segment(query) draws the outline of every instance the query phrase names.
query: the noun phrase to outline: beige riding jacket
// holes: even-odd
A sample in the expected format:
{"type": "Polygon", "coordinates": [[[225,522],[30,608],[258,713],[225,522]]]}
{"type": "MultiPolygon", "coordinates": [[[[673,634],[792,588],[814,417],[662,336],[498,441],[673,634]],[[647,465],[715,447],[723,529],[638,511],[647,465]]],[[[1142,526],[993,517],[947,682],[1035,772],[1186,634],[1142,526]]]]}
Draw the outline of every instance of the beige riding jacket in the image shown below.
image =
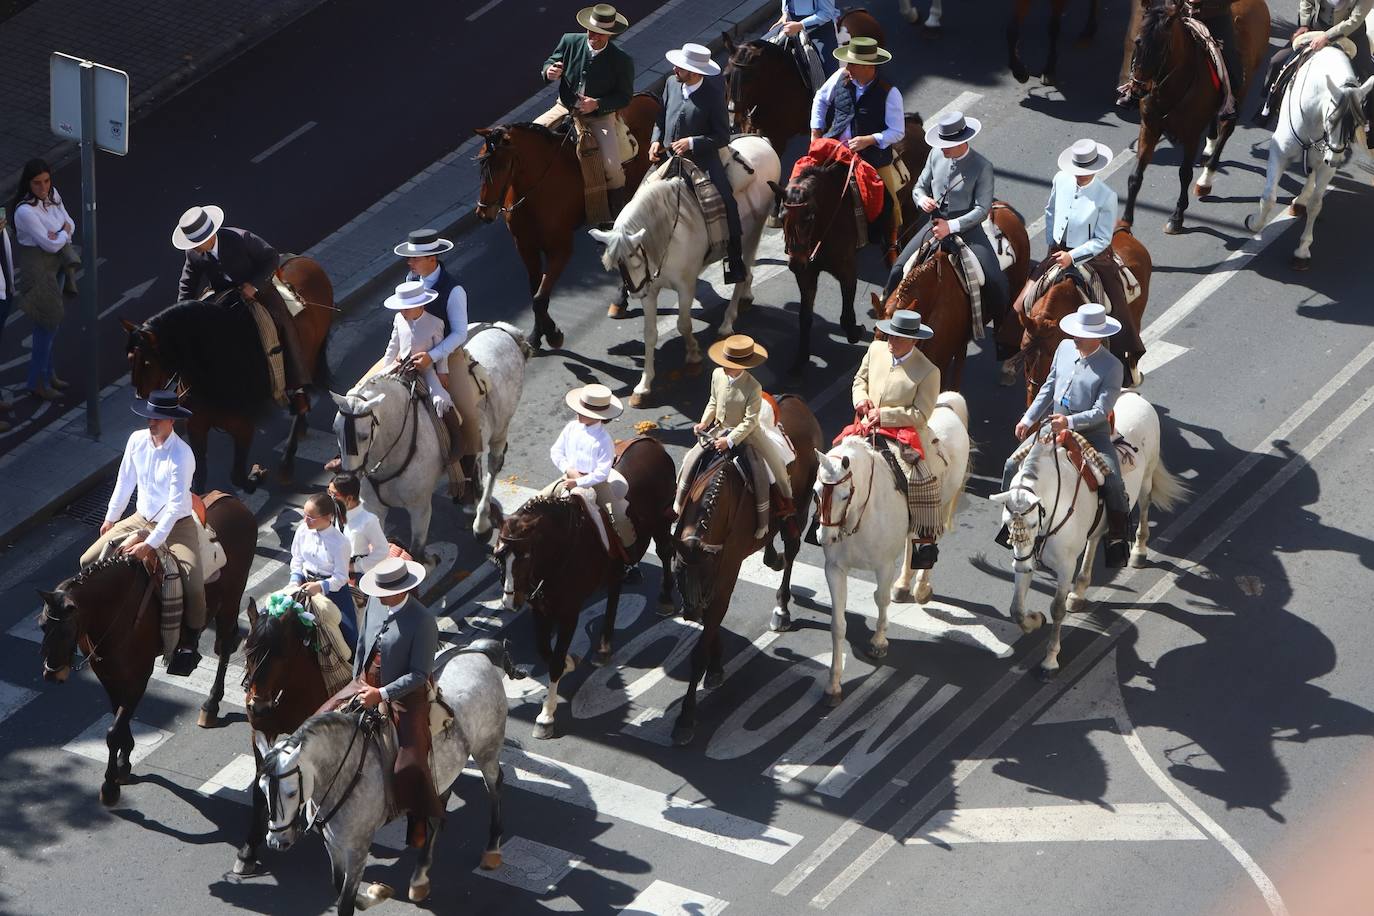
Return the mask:
{"type": "Polygon", "coordinates": [[[855,406],[865,400],[871,400],[880,410],[880,426],[887,428],[913,427],[920,431],[925,428],[935,407],[940,389],[940,372],[919,350],[913,349],[903,361],[895,366],[885,341],[873,341],[862,361],[852,387],[852,401],[855,406]]]}

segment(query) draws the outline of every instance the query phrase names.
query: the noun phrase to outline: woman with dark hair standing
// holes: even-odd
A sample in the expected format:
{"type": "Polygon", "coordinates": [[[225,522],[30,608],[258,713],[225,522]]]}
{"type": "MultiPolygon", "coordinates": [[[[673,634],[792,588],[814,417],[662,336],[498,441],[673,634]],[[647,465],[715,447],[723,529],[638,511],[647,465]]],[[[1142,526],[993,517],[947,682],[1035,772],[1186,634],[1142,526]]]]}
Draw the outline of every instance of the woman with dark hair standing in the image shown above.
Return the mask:
{"type": "Polygon", "coordinates": [[[340,615],[339,627],[349,648],[355,645],[357,638],[356,615],[348,580],[350,548],[342,529],[347,521],[347,510],[327,492],[320,492],[306,499],[302,512],[302,520],[297,528],[292,542],[289,591],[303,590],[307,595],[324,597],[336,606],[340,615]]]}
{"type": "Polygon", "coordinates": [[[71,242],[74,224],[51,180],[51,169],[43,159],[33,159],[25,164],[12,208],[17,246],[18,287],[21,308],[34,322],[31,359],[27,382],[28,392],[43,400],[56,401],[68,384],[56,376],[52,358],[54,338],[66,312],[58,276],[63,275],[67,294],[74,295],[76,291],[74,272],[81,262],[71,242]]]}

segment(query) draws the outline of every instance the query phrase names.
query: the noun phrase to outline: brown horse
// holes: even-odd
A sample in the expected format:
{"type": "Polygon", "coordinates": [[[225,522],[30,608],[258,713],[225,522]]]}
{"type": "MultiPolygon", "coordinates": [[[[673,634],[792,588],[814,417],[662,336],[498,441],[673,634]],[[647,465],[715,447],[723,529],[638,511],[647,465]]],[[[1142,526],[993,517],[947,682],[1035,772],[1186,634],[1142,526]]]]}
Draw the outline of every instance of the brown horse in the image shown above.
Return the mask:
{"type": "MultiPolygon", "coordinates": [[[[1030,74],[1021,57],[1019,46],[1021,27],[1035,4],[1035,0],[1014,0],[1013,11],[1006,30],[1009,67],[1015,79],[1021,83],[1027,82],[1030,74]]],[[[1062,17],[1068,5],[1068,0],[1050,0],[1049,41],[1049,51],[1046,65],[1042,75],[1042,82],[1046,85],[1056,85],[1057,78],[1058,47],[1062,17]]],[[[1090,42],[1096,35],[1100,0],[1088,0],[1088,18],[1076,42],[1081,46],[1090,42]]]]}
{"type": "MultiPolygon", "coordinates": [[[[1047,377],[1055,350],[1066,336],[1059,326],[1060,319],[1074,312],[1086,301],[1086,297],[1070,277],[1064,277],[1046,290],[1031,306],[1028,311],[1017,310],[1024,328],[1023,345],[1028,406],[1047,377]]],[[[1152,260],[1148,251],[1123,222],[1118,222],[1110,245],[1140,283],[1140,294],[1129,306],[1137,328],[1141,328],[1149,294],[1152,260]]],[[[1126,375],[1128,387],[1135,377],[1139,354],[1133,354],[1126,362],[1126,375]]]]}
{"type": "MultiPolygon", "coordinates": [[[[528,602],[534,612],[537,649],[549,672],[549,688],[544,707],[536,721],[534,738],[553,738],[559,679],[578,659],[568,659],[568,650],[583,606],[593,593],[602,588],[607,590],[606,611],[593,664],[600,666],[610,660],[618,601],[624,572],[622,561],[607,554],[579,496],[535,496],[502,523],[492,560],[505,570],[504,604],[512,611],[528,602]]],[[[660,613],[672,614],[672,581],[667,572],[672,556],[671,528],[675,490],[674,464],[661,444],[651,437],[643,436],[618,444],[615,467],[628,483],[628,513],[638,540],[625,548],[631,562],[639,562],[653,542],[664,572],[658,597],[660,613]]]]}
{"type": "MultiPolygon", "coordinates": [[[[807,131],[814,90],[809,89],[792,53],[782,46],[760,39],[738,45],[728,33],[721,33],[729,58],[725,71],[727,83],[727,99],[732,111],[733,126],[736,132],[762,134],[781,156],[790,138],[807,131]]],[[[840,27],[847,30],[851,37],[870,37],[886,48],[882,26],[867,10],[853,9],[841,15],[840,27]]]]}
{"type": "MultiPolygon", "coordinates": [[[[209,430],[220,429],[235,441],[231,479],[235,486],[251,493],[265,476],[265,469],[255,465],[250,472],[247,464],[257,422],[273,400],[268,364],[254,322],[242,306],[234,289],[205,301],[182,302],[159,313],[141,325],[121,321],[128,334],[126,350],[133,386],[139,397],[146,398],[151,391],[175,382],[193,416],[187,422],[188,441],[197,459],[193,489],[204,489],[208,465],[206,458],[209,430]]],[[[275,273],[304,307],[293,319],[305,361],[302,372],[324,384],[326,336],[338,310],[334,305],[332,284],[317,262],[304,256],[288,257],[275,273]]],[[[278,472],[280,481],[289,482],[293,478],[295,454],[307,428],[307,410],[294,413],[278,472]]]]}
{"type": "MultiPolygon", "coordinates": [[[[1207,138],[1202,174],[1194,190],[1198,196],[1208,195],[1225,146],[1234,129],[1236,120],[1218,121],[1223,98],[1213,76],[1209,55],[1182,20],[1189,14],[1184,3],[1173,0],[1138,0],[1142,10],[1132,66],[1132,91],[1141,98],[1136,167],[1129,178],[1124,223],[1133,226],[1137,196],[1161,135],[1166,136],[1183,152],[1178,170],[1180,189],[1176,206],[1165,226],[1166,235],[1183,232],[1183,222],[1193,170],[1204,134],[1207,138]]],[[[1264,0],[1235,0],[1231,7],[1244,80],[1232,89],[1239,106],[1267,50],[1271,24],[1270,15],[1264,0]]]]}
{"type": "MultiPolygon", "coordinates": [[[[156,659],[162,654],[160,580],[135,559],[118,553],[89,565],[50,592],[38,591],[45,605],[39,619],[43,634],[41,646],[44,680],[60,683],[67,681],[78,645],[85,656],[78,669],[88,662],[107,693],[114,719],[105,739],[110,753],[99,799],[107,806],[116,804],[120,796],[120,785],[129,779],[134,742],[130,724],[150,679],[156,659]]],[[[239,643],[238,609],[257,544],[257,523],[248,508],[235,497],[223,496],[208,505],[207,518],[226,553],[226,564],[215,581],[206,585],[207,617],[214,622],[218,664],[213,685],[196,722],[201,728],[216,727],[228,661],[239,643]]]]}
{"type": "MultiPolygon", "coordinates": [[[[934,336],[917,344],[922,351],[940,371],[942,390],[959,390],[969,342],[973,339],[972,311],[970,301],[945,250],[941,247],[934,254],[908,272],[884,305],[876,292],[872,294],[873,312],[889,319],[899,308],[919,311],[924,323],[934,331],[934,336]]],[[[1029,241],[1023,218],[1006,202],[995,201],[991,209],[992,218],[1012,247],[1015,258],[1007,273],[1009,288],[1015,294],[1022,289],[1029,274],[1029,241]]],[[[1019,330],[1009,305],[1004,314],[983,317],[993,322],[995,339],[1012,351],[1016,346],[1011,335],[1019,330]]]]}
{"type": "MultiPolygon", "coordinates": [[[[474,130],[485,142],[478,158],[481,180],[476,215],[487,224],[503,216],[525,267],[536,322],[528,340],[538,350],[546,338],[552,349],[561,349],[565,336],[548,313],[553,289],[571,257],[575,231],[586,222],[584,184],[576,153],[575,131],[559,132],[531,123],[522,123],[474,130]]],[[[639,147],[635,158],[625,166],[627,195],[632,195],[648,169],[649,138],[662,103],[654,95],[639,92],[620,113],[639,147]]]]}
{"type": "MultiPolygon", "coordinates": [[[[744,559],[764,547],[766,564],[783,572],[769,628],[775,631],[790,630],[790,580],[794,561],[801,545],[800,531],[805,529],[807,502],[798,498],[798,525],[780,525],[776,518],[764,539],[755,539],[756,504],[735,461],[722,458],[712,449],[707,454],[713,456],[689,486],[674,536],[676,551],[672,566],[684,601],[683,613],[686,620],[703,622],[703,628],[691,655],[691,672],[681,710],[672,730],[672,741],[679,746],[691,743],[695,734],[697,685],[704,678],[707,689],[720,685],[723,678],[721,627],[744,559]],[[781,532],[784,546],[780,564],[772,542],[781,532]]],[[[817,474],[819,449],[824,447],[820,427],[805,401],[793,394],[778,397],[778,421],[792,442],[797,457],[788,470],[793,494],[811,494],[817,474]]]]}
{"type": "MultiPolygon", "coordinates": [[[[820,273],[825,272],[835,277],[841,289],[841,325],[850,344],[859,342],[865,329],[855,320],[854,303],[858,277],[857,250],[858,229],[855,218],[852,186],[846,182],[848,167],[837,160],[803,169],[785,189],[773,187],[783,207],[783,235],[788,264],[798,283],[800,296],[798,348],[789,372],[801,374],[809,364],[814,305],[820,273]]],[[[912,178],[899,192],[900,200],[911,201],[911,189],[931,149],[924,141],[924,130],[920,114],[905,114],[906,132],[899,154],[912,178]]],[[[927,219],[918,206],[903,206],[903,223],[894,241],[879,239],[872,240],[885,247],[888,263],[927,219]]]]}

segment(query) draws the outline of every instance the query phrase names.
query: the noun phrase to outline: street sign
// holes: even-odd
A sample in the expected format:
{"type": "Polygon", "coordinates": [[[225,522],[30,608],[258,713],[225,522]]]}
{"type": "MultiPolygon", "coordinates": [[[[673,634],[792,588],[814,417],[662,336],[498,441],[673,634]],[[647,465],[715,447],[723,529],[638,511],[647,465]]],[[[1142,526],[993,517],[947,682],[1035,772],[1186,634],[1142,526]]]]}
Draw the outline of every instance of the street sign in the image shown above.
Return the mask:
{"type": "Polygon", "coordinates": [[[50,127],[56,136],[79,141],[85,139],[83,133],[81,69],[87,62],[94,71],[95,143],[101,149],[122,156],[128,153],[129,93],[129,78],[126,72],[55,51],[50,57],[50,127]]]}

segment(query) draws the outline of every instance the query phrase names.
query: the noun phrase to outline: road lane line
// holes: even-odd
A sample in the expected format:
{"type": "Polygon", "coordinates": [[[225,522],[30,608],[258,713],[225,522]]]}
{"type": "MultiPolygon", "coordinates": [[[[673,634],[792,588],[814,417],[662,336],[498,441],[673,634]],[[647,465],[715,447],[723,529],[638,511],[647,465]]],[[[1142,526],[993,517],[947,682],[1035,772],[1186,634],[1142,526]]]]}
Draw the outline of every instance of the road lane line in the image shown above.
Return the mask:
{"type": "Polygon", "coordinates": [[[0,724],[18,711],[38,694],[36,691],[0,679],[0,724]]]}
{"type": "Polygon", "coordinates": [[[620,911],[621,916],[718,916],[729,904],[725,901],[661,880],[656,880],[647,888],[638,894],[626,908],[620,911]]]}
{"type": "Polygon", "coordinates": [[[687,801],[613,777],[522,750],[507,747],[504,762],[513,778],[506,785],[587,809],[604,818],[614,818],[720,851],[768,865],[774,864],[805,838],[801,835],[735,815],[709,805],[687,801]]]}
{"type": "Polygon", "coordinates": [[[498,6],[503,0],[490,0],[465,18],[467,22],[472,22],[498,6]]]}
{"type": "Polygon", "coordinates": [[[1174,806],[1164,802],[1115,804],[1108,810],[1093,804],[1082,804],[946,809],[936,813],[912,836],[905,841],[906,845],[926,845],[949,846],[976,843],[1021,843],[1198,840],[1207,840],[1206,836],[1174,806]]]}
{"type": "Polygon", "coordinates": [[[253,164],[259,164],[316,126],[318,122],[312,121],[306,122],[277,142],[258,154],[249,161],[253,164]]]}

